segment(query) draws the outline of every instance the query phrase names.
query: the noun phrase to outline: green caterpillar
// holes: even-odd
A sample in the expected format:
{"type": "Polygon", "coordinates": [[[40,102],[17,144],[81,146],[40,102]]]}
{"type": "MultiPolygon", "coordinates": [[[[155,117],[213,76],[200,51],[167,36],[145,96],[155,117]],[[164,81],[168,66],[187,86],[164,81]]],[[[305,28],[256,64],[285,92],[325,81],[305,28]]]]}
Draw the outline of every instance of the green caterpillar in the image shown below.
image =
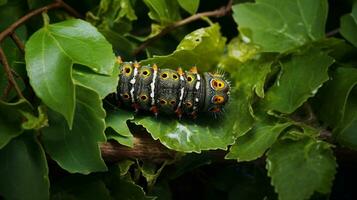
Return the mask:
{"type": "Polygon", "coordinates": [[[151,66],[149,65],[141,66],[136,62],[121,62],[120,67],[120,78],[116,95],[118,101],[127,106],[131,106],[137,111],[142,110],[151,111],[157,116],[159,113],[170,114],[176,113],[180,119],[184,114],[196,118],[198,113],[207,112],[216,114],[221,112],[224,105],[228,102],[230,87],[228,82],[224,79],[223,75],[215,73],[208,73],[198,74],[196,66],[187,71],[183,71],[180,67],[176,70],[168,69],[159,69],[155,64],[151,66]]]}

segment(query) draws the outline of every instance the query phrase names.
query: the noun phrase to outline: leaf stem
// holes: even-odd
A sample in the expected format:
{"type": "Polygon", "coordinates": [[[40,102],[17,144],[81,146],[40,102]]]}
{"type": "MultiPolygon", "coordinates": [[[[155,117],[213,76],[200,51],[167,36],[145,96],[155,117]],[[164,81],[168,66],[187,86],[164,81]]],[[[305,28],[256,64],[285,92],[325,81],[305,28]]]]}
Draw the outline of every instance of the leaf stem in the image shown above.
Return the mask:
{"type": "Polygon", "coordinates": [[[47,27],[50,23],[50,19],[47,13],[47,11],[45,11],[41,13],[43,19],[44,27],[47,27]]]}
{"type": "Polygon", "coordinates": [[[227,5],[215,10],[206,12],[196,13],[196,14],[186,18],[179,21],[177,21],[161,30],[161,32],[153,37],[150,38],[143,43],[137,48],[134,50],[133,55],[135,56],[138,54],[153,42],[172,31],[173,30],[179,27],[190,23],[205,17],[214,17],[218,18],[226,15],[230,13],[233,1],[234,0],[229,0],[228,4],[227,5]]]}

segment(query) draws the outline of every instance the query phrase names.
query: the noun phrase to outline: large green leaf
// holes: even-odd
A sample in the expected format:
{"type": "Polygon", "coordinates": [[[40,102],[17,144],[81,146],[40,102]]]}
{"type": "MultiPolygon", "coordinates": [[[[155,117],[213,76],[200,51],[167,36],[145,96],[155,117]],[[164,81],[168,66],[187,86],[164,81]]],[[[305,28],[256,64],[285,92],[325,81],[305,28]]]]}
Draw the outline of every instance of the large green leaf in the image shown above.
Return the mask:
{"type": "Polygon", "coordinates": [[[30,79],[30,83],[38,97],[42,99],[44,103],[57,112],[62,113],[71,128],[72,126],[75,109],[75,89],[72,78],[72,66],[74,62],[88,67],[92,70],[97,73],[108,75],[112,75],[114,66],[115,58],[111,46],[97,30],[87,22],[78,19],[75,19],[45,26],[32,35],[26,45],[26,68],[30,79]],[[61,87],[58,87],[59,83],[61,87]]]}
{"type": "Polygon", "coordinates": [[[23,132],[22,126],[21,126],[23,119],[23,117],[21,113],[21,107],[26,106],[28,102],[21,98],[18,102],[14,103],[8,103],[1,101],[0,102],[0,149],[4,147],[11,139],[17,136],[23,132]]]}
{"type": "Polygon", "coordinates": [[[273,86],[268,90],[264,103],[269,110],[273,110],[285,113],[291,113],[299,107],[310,97],[314,96],[323,83],[329,79],[327,71],[329,67],[335,60],[319,49],[312,47],[302,52],[293,54],[291,58],[281,61],[281,72],[273,86]]]}
{"type": "Polygon", "coordinates": [[[239,161],[250,161],[258,158],[262,156],[266,152],[268,148],[270,148],[277,139],[281,132],[292,124],[291,122],[286,122],[280,123],[276,121],[258,120],[253,129],[243,136],[238,138],[235,144],[231,147],[229,152],[226,156],[226,158],[231,159],[236,159],[239,161]]]}
{"type": "Polygon", "coordinates": [[[151,64],[156,63],[159,67],[170,68],[184,67],[186,69],[192,66],[198,66],[199,70],[205,71],[209,70],[219,62],[223,53],[226,39],[221,35],[220,31],[220,27],[218,24],[214,24],[206,28],[202,28],[198,29],[187,35],[185,37],[180,43],[177,47],[175,51],[171,54],[163,56],[155,56],[151,58],[141,61],[141,64],[151,64]]]}
{"type": "Polygon", "coordinates": [[[100,142],[105,142],[106,140],[104,133],[105,127],[105,112],[102,107],[102,103],[97,93],[91,90],[81,86],[76,86],[76,109],[74,117],[74,122],[71,130],[62,116],[50,109],[48,114],[49,118],[49,127],[43,129],[42,136],[42,140],[45,146],[47,153],[64,169],[75,174],[75,172],[86,174],[95,171],[104,171],[107,169],[105,164],[101,157],[99,145],[100,142]]]}
{"type": "Polygon", "coordinates": [[[47,163],[45,154],[41,146],[35,138],[34,134],[32,133],[25,133],[13,140],[0,150],[0,195],[9,200],[21,199],[22,200],[31,200],[35,199],[40,200],[45,200],[49,198],[49,184],[47,163]]]}
{"type": "Polygon", "coordinates": [[[357,2],[355,2],[352,9],[352,12],[341,17],[341,22],[340,33],[350,42],[356,47],[357,47],[357,38],[356,34],[357,30],[357,2]]]}
{"type": "Polygon", "coordinates": [[[106,124],[107,128],[109,127],[114,130],[113,131],[109,130],[106,131],[107,138],[116,140],[118,143],[131,147],[133,147],[133,142],[134,138],[129,129],[127,125],[127,121],[130,120],[134,119],[134,117],[133,113],[125,110],[115,110],[117,111],[109,112],[107,115],[106,120],[106,124]]]}
{"type": "Polygon", "coordinates": [[[268,174],[271,178],[271,181],[277,192],[280,200],[302,200],[307,199],[316,191],[324,194],[329,193],[336,170],[336,162],[330,144],[306,137],[296,141],[288,139],[279,141],[273,145],[267,156],[267,164],[268,174]]]}
{"type": "Polygon", "coordinates": [[[263,51],[268,52],[282,52],[301,46],[310,41],[314,41],[323,38],[325,34],[325,24],[327,16],[327,0],[292,0],[288,1],[284,0],[256,0],[256,3],[247,3],[235,5],[232,7],[234,13],[233,16],[238,25],[240,33],[254,43],[260,45],[263,51]]]}
{"type": "Polygon", "coordinates": [[[176,0],[144,0],[144,3],[149,7],[150,11],[148,14],[151,19],[161,23],[163,25],[167,25],[171,23],[180,19],[179,6],[176,0]]]}
{"type": "Polygon", "coordinates": [[[191,14],[197,13],[195,12],[197,11],[200,1],[200,0],[178,0],[179,5],[184,9],[191,14]]]}
{"type": "Polygon", "coordinates": [[[333,128],[333,132],[337,139],[340,143],[347,146],[351,148],[357,149],[357,144],[356,131],[355,127],[357,123],[357,112],[356,97],[352,95],[356,91],[357,79],[357,69],[353,68],[346,68],[340,67],[332,74],[332,78],[322,89],[315,104],[315,105],[319,118],[333,128]]]}
{"type": "Polygon", "coordinates": [[[169,117],[161,116],[157,119],[151,116],[135,118],[134,122],[139,125],[143,125],[152,136],[155,139],[159,139],[162,144],[171,149],[184,152],[201,152],[201,150],[220,149],[226,150],[228,145],[230,145],[234,143],[239,128],[236,122],[236,108],[239,100],[235,98],[230,98],[232,99],[226,109],[226,112],[218,119],[214,119],[214,116],[208,116],[206,117],[200,116],[195,120],[178,120],[173,117],[169,117]]]}

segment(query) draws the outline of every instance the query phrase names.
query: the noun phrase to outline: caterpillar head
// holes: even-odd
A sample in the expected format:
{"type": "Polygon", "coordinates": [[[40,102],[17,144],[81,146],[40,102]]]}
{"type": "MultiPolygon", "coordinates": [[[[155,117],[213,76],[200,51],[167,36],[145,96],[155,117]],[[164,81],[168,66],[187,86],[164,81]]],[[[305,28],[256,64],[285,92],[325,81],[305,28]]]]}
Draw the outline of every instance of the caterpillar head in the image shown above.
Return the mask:
{"type": "Polygon", "coordinates": [[[206,79],[205,94],[206,92],[205,99],[205,104],[203,110],[206,111],[214,113],[220,113],[225,104],[228,102],[229,97],[230,85],[228,81],[224,79],[224,76],[220,74],[204,73],[205,81],[206,79]]]}

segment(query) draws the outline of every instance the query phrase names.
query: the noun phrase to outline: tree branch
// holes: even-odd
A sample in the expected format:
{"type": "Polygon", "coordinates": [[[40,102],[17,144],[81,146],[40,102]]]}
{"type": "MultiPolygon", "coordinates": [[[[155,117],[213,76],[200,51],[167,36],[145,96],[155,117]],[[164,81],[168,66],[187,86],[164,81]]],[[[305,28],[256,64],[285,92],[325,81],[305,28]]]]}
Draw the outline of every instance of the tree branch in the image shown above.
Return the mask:
{"type": "MultiPolygon", "coordinates": [[[[171,161],[176,159],[179,152],[174,151],[169,149],[163,145],[157,140],[155,140],[151,137],[149,133],[145,132],[141,132],[134,135],[134,147],[132,148],[124,146],[114,141],[110,140],[108,142],[101,145],[101,152],[103,159],[107,162],[111,163],[116,162],[127,159],[135,160],[136,159],[158,163],[162,163],[165,161],[171,161]]],[[[339,163],[343,163],[357,165],[357,151],[341,147],[337,147],[333,148],[336,157],[339,163]]],[[[207,155],[211,157],[214,162],[236,162],[236,160],[228,160],[223,157],[229,152],[221,150],[210,150],[207,155]]],[[[262,158],[255,161],[255,162],[262,165],[265,165],[265,161],[264,157],[260,157],[262,158]]]]}
{"type": "Polygon", "coordinates": [[[23,55],[25,52],[25,47],[23,43],[20,38],[19,38],[15,32],[13,32],[10,36],[11,38],[14,42],[21,52],[23,55]]]}
{"type": "Polygon", "coordinates": [[[61,8],[65,9],[68,13],[78,18],[82,18],[80,14],[78,13],[72,8],[67,4],[61,0],[56,0],[52,3],[47,5],[31,11],[16,21],[2,32],[0,34],[0,42],[2,42],[3,41],[5,37],[12,35],[16,29],[32,17],[42,13],[43,12],[47,11],[52,9],[61,8]]]}
{"type": "Polygon", "coordinates": [[[190,23],[200,19],[204,17],[221,17],[226,15],[230,13],[233,1],[234,0],[229,0],[228,4],[216,10],[199,13],[196,14],[179,21],[175,22],[172,24],[166,27],[158,34],[151,38],[150,38],[143,43],[137,48],[134,50],[133,54],[134,56],[141,52],[143,50],[150,44],[175,29],[179,27],[190,23]]]}
{"type": "Polygon", "coordinates": [[[116,162],[125,159],[130,159],[134,160],[137,159],[144,160],[148,160],[152,162],[160,163],[169,160],[173,160],[176,156],[176,152],[167,148],[158,141],[156,141],[147,133],[142,133],[134,135],[134,144],[133,148],[121,145],[116,142],[111,140],[101,145],[101,149],[102,155],[105,161],[110,162],[116,162]]]}
{"type": "MultiPolygon", "coordinates": [[[[25,47],[23,43],[20,38],[16,35],[15,30],[24,23],[31,18],[43,12],[53,9],[57,8],[61,8],[65,9],[68,13],[76,17],[81,18],[82,18],[81,15],[68,5],[64,2],[61,0],[56,0],[52,3],[37,9],[31,11],[19,19],[17,20],[3,31],[0,34],[0,43],[8,36],[10,36],[16,45],[24,55],[25,51],[25,47]]],[[[3,66],[9,82],[9,84],[6,88],[4,92],[3,98],[6,97],[12,87],[14,87],[17,93],[20,98],[24,98],[24,97],[13,75],[13,73],[6,56],[2,48],[0,46],[0,60],[3,66]]]]}
{"type": "Polygon", "coordinates": [[[335,29],[326,33],[326,37],[331,37],[339,33],[340,30],[338,28],[336,29],[335,29]]]}

